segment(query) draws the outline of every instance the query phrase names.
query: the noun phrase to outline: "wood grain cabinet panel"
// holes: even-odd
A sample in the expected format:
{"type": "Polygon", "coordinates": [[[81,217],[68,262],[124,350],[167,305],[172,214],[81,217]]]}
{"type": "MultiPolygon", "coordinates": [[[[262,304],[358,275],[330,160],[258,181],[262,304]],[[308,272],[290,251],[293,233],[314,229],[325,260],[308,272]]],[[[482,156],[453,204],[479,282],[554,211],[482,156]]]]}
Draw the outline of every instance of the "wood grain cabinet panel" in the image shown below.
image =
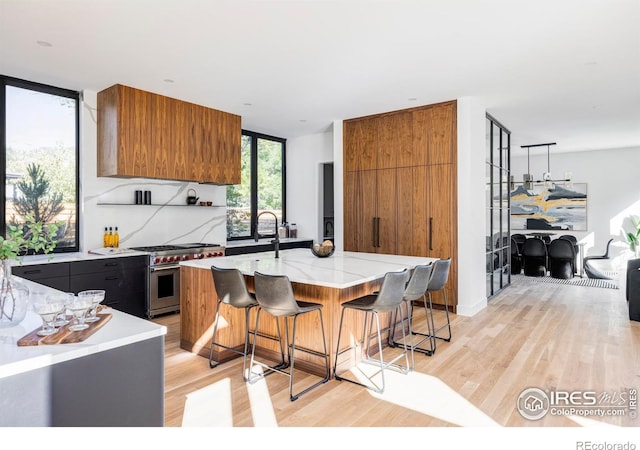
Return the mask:
{"type": "Polygon", "coordinates": [[[98,176],[154,178],[220,184],[240,184],[241,162],[240,158],[241,130],[241,120],[240,116],[121,85],[115,85],[98,93],[98,176]]]}
{"type": "MultiPolygon", "coordinates": [[[[452,258],[451,270],[447,287],[448,301],[455,313],[457,302],[457,210],[456,161],[457,148],[456,101],[344,121],[344,234],[345,250],[443,258],[452,258]],[[370,149],[377,149],[377,157],[373,166],[370,149]]],[[[442,303],[442,297],[437,293],[433,299],[435,303],[442,303]]]]}

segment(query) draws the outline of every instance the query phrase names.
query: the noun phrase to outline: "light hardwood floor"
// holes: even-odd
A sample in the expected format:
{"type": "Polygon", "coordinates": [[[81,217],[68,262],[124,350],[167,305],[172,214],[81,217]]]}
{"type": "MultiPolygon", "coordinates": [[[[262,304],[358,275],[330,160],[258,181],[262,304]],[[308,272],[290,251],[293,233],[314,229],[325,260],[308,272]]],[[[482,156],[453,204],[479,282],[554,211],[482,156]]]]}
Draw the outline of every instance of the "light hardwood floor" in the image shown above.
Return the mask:
{"type": "MultiPolygon", "coordinates": [[[[210,370],[207,359],[179,349],[179,314],[160,317],[153,321],[167,326],[165,369],[165,426],[195,425],[308,427],[453,426],[525,426],[566,427],[587,425],[594,420],[612,425],[639,426],[640,418],[632,418],[628,411],[624,416],[608,417],[571,418],[548,414],[543,419],[535,421],[525,420],[516,409],[517,398],[524,389],[534,386],[546,390],[585,390],[614,395],[630,388],[640,389],[640,323],[629,321],[624,288],[618,290],[549,284],[537,284],[532,286],[512,285],[492,300],[488,307],[473,317],[452,316],[453,339],[450,343],[439,342],[435,356],[415,355],[416,369],[406,376],[387,371],[387,390],[381,396],[354,384],[332,380],[291,402],[288,396],[288,378],[276,373],[253,385],[246,384],[241,377],[242,363],[240,357],[210,370]]],[[[312,382],[315,378],[302,375],[298,383],[312,382]]],[[[436,320],[444,319],[441,310],[436,320]]]]}

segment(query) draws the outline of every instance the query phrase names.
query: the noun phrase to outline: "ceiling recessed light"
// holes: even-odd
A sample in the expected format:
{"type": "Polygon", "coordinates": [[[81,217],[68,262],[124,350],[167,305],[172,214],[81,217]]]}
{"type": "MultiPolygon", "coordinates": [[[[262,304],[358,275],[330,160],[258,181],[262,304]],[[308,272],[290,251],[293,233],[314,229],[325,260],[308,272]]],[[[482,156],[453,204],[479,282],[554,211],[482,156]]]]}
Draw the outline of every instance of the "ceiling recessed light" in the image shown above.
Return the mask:
{"type": "Polygon", "coordinates": [[[35,42],[37,43],[37,44],[43,47],[51,47],[53,46],[50,42],[46,41],[39,40],[35,42]]]}
{"type": "Polygon", "coordinates": [[[408,97],[408,101],[412,101],[413,103],[413,101],[417,101],[417,98],[413,97],[409,98],[408,97]]]}
{"type": "Polygon", "coordinates": [[[598,64],[596,61],[589,61],[584,63],[585,66],[594,66],[598,64]]]}
{"type": "Polygon", "coordinates": [[[169,83],[174,83],[174,80],[169,78],[167,78],[163,80],[164,82],[169,83]]]}
{"type": "Polygon", "coordinates": [[[301,123],[305,123],[306,121],[306,119],[301,119],[300,121],[301,123]]]}
{"type": "Polygon", "coordinates": [[[252,103],[251,103],[245,102],[247,103],[243,103],[244,106],[252,106],[252,103]]]}

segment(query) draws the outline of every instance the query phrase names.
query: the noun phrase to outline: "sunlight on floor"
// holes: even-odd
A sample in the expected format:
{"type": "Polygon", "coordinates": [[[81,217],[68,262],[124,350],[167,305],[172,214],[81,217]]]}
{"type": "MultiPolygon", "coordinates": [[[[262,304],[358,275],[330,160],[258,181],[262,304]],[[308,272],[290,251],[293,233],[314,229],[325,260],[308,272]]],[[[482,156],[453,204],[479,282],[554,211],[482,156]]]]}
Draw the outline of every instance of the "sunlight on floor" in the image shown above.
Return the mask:
{"type": "MultiPolygon", "coordinates": [[[[270,398],[268,387],[264,378],[262,378],[252,384],[246,383],[248,393],[251,407],[251,410],[254,426],[259,427],[277,427],[278,425],[270,398]]],[[[258,366],[254,366],[252,373],[257,374],[262,373],[262,367],[258,366]]]]}
{"type": "Polygon", "coordinates": [[[233,426],[232,403],[230,385],[230,380],[226,378],[187,395],[184,409],[182,427],[229,427],[233,426]]]}
{"type": "MultiPolygon", "coordinates": [[[[370,391],[371,395],[382,400],[461,426],[500,426],[499,424],[436,377],[413,371],[405,375],[393,370],[385,370],[386,387],[384,393],[380,394],[370,391]]],[[[349,371],[362,383],[370,383],[366,378],[371,376],[377,385],[381,385],[381,378],[378,367],[362,363],[349,371]]]]}

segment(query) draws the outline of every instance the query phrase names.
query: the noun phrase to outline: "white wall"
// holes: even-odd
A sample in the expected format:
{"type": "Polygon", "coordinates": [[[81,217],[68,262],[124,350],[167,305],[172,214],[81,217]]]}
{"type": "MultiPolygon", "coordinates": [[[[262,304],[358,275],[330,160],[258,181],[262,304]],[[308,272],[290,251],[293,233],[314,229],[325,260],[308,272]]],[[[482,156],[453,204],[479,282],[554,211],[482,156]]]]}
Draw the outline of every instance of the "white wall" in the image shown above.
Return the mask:
{"type": "Polygon", "coordinates": [[[474,98],[467,97],[457,99],[457,137],[458,143],[457,176],[458,230],[458,305],[457,314],[467,316],[471,316],[487,306],[485,263],[485,180],[486,110],[474,98]]]}
{"type": "Polygon", "coordinates": [[[297,224],[299,238],[312,239],[317,242],[322,242],[323,238],[322,191],[322,163],[333,162],[333,131],[287,139],[286,152],[286,196],[287,222],[297,224]]]}
{"type": "Polygon", "coordinates": [[[85,251],[101,247],[104,226],[119,226],[120,247],[196,242],[222,244],[226,244],[226,191],[225,187],[192,183],[145,179],[129,179],[97,177],[97,135],[96,114],[97,96],[95,91],[84,91],[80,120],[81,126],[80,167],[80,191],[81,197],[80,214],[81,220],[80,241],[80,250],[85,251]],[[123,203],[133,203],[135,190],[150,190],[152,194],[152,202],[160,206],[103,206],[97,204],[106,202],[123,203]],[[194,206],[186,206],[187,190],[194,188],[202,201],[210,200],[216,205],[225,205],[218,208],[194,206]],[[178,207],[163,206],[168,204],[186,205],[178,207]]]}
{"type": "MultiPolygon", "coordinates": [[[[559,153],[555,152],[551,147],[550,164],[551,173],[554,178],[561,177],[568,171],[572,172],[572,181],[587,184],[588,203],[587,208],[587,232],[571,232],[585,243],[585,254],[603,254],[607,242],[611,237],[618,240],[612,244],[611,251],[613,256],[612,263],[617,269],[624,266],[628,250],[621,233],[622,221],[631,214],[640,215],[640,184],[639,179],[640,157],[640,148],[608,149],[589,151],[559,153]]],[[[526,149],[513,148],[511,164],[513,178],[519,182],[527,169],[526,149]],[[519,156],[520,151],[523,155],[519,156]]],[[[544,154],[532,155],[530,159],[530,169],[535,179],[539,179],[547,169],[546,148],[544,154]]]]}

